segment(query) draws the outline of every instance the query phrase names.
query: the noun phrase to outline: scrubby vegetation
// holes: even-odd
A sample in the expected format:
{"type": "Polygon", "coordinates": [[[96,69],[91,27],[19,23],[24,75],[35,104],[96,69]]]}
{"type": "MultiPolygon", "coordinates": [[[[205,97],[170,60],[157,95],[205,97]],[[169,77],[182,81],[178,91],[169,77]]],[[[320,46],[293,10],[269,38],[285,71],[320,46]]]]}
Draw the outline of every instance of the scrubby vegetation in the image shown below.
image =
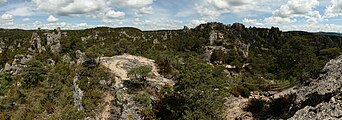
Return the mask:
{"type": "MultiPolygon", "coordinates": [[[[146,57],[154,60],[158,65],[159,72],[165,77],[176,81],[175,86],[169,86],[163,89],[158,102],[154,101],[142,94],[137,94],[133,99],[139,103],[152,103],[154,108],[141,110],[146,118],[165,119],[220,119],[225,100],[229,95],[248,97],[251,91],[257,90],[261,91],[274,90],[278,88],[285,88],[300,83],[304,83],[307,79],[316,77],[327,61],[341,54],[342,38],[337,36],[330,36],[323,33],[291,32],[282,32],[275,28],[268,29],[258,28],[246,28],[240,24],[226,25],[219,23],[207,23],[199,26],[189,31],[178,30],[158,31],[143,31],[133,28],[110,28],[102,27],[84,30],[69,30],[61,37],[61,53],[52,53],[47,46],[45,51],[40,53],[27,50],[31,46],[30,39],[33,32],[37,32],[42,37],[42,46],[46,44],[45,32],[51,33],[54,31],[46,31],[0,30],[1,51],[0,56],[0,67],[4,68],[6,63],[11,64],[14,60],[14,56],[20,54],[29,54],[34,57],[23,68],[20,74],[16,75],[5,72],[0,75],[0,104],[0,118],[11,119],[45,119],[47,115],[51,119],[82,119],[89,116],[94,117],[96,113],[95,109],[103,97],[103,92],[107,90],[106,86],[100,85],[101,80],[115,81],[112,73],[98,63],[98,57],[120,55],[124,53],[146,57]],[[79,111],[74,107],[73,98],[73,79],[78,73],[80,77],[79,86],[84,92],[83,101],[85,111],[79,111]],[[76,50],[84,52],[86,58],[82,65],[77,64],[78,57],[76,50]],[[212,42],[209,39],[216,34],[211,35],[212,31],[223,34],[212,42]],[[56,63],[52,66],[46,59],[51,59],[56,63]],[[70,56],[70,61],[64,59],[65,54],[70,56]],[[212,51],[208,49],[214,47],[212,51]]],[[[285,110],[277,111],[280,104],[288,104],[286,100],[275,100],[266,108],[263,101],[253,100],[250,106],[251,111],[273,111],[272,115],[281,115],[285,110]]],[[[133,84],[142,85],[151,71],[149,67],[144,66],[131,70],[130,75],[134,76],[133,84]]]]}
{"type": "Polygon", "coordinates": [[[286,119],[292,116],[293,115],[295,110],[297,109],[295,105],[296,96],[293,94],[288,94],[290,95],[280,96],[280,97],[275,99],[271,99],[268,101],[264,99],[258,98],[254,98],[250,99],[248,105],[245,109],[253,113],[253,117],[257,118],[258,119],[270,119],[268,118],[277,119],[286,119]]]}

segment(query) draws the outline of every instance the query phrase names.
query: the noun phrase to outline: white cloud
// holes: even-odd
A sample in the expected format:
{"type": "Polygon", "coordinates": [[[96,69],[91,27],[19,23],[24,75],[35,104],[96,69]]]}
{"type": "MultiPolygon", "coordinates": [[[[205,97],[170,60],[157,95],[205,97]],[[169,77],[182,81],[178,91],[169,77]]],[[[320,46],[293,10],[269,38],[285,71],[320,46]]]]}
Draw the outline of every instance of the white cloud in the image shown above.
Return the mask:
{"type": "Polygon", "coordinates": [[[155,19],[141,20],[138,18],[137,18],[130,22],[134,23],[132,24],[134,25],[145,30],[152,30],[169,29],[180,29],[184,26],[182,21],[178,20],[176,20],[168,18],[159,18],[155,19]]]}
{"type": "Polygon", "coordinates": [[[137,8],[138,9],[144,7],[148,5],[151,5],[153,2],[153,0],[112,0],[114,4],[120,7],[121,7],[137,8]]]}
{"type": "Polygon", "coordinates": [[[29,18],[26,18],[22,19],[22,21],[31,21],[31,19],[29,18]]]}
{"type": "Polygon", "coordinates": [[[188,25],[191,27],[195,27],[201,24],[206,23],[206,21],[204,20],[191,20],[190,24],[188,25]]]}
{"type": "Polygon", "coordinates": [[[120,11],[117,11],[112,10],[108,11],[105,15],[105,18],[110,19],[114,19],[121,18],[125,16],[125,13],[120,11]]]}
{"type": "Polygon", "coordinates": [[[279,27],[283,29],[281,30],[290,31],[296,30],[301,31],[318,32],[323,32],[321,31],[328,32],[340,32],[341,34],[342,30],[342,26],[341,25],[331,24],[319,24],[313,25],[309,24],[306,24],[302,25],[295,25],[279,26],[279,27]]]}
{"type": "Polygon", "coordinates": [[[5,14],[2,15],[0,21],[0,27],[9,28],[11,28],[14,24],[13,20],[13,16],[10,14],[5,13],[5,14]]]}
{"type": "Polygon", "coordinates": [[[211,5],[218,10],[224,10],[230,12],[239,12],[245,10],[250,10],[251,8],[255,8],[256,4],[257,4],[257,0],[207,0],[207,3],[211,5]]]}
{"type": "Polygon", "coordinates": [[[278,25],[281,24],[288,24],[292,23],[296,21],[296,19],[286,18],[284,18],[276,16],[273,16],[271,17],[266,18],[262,21],[266,24],[278,25]]]}
{"type": "Polygon", "coordinates": [[[138,17],[143,15],[146,14],[153,14],[153,7],[149,5],[152,5],[153,4],[153,0],[112,0],[114,6],[118,7],[119,8],[125,8],[125,9],[134,11],[135,13],[138,17]]]}
{"type": "Polygon", "coordinates": [[[34,10],[30,7],[18,7],[20,8],[16,8],[7,12],[7,13],[11,14],[15,16],[30,16],[34,14],[33,11],[34,10]]]}
{"type": "Polygon", "coordinates": [[[85,29],[89,27],[91,27],[86,23],[79,23],[81,24],[77,24],[77,27],[85,29]]]}
{"type": "Polygon", "coordinates": [[[54,14],[65,16],[81,14],[88,14],[100,11],[104,9],[107,9],[110,2],[109,2],[106,0],[33,0],[33,1],[37,6],[38,9],[49,13],[54,14]]]}
{"type": "Polygon", "coordinates": [[[3,21],[13,21],[13,16],[10,14],[5,13],[5,14],[2,15],[1,18],[3,21]]]}
{"type": "Polygon", "coordinates": [[[0,0],[0,3],[5,2],[7,1],[5,0],[0,0]]]}
{"type": "Polygon", "coordinates": [[[196,3],[196,9],[199,14],[205,19],[213,20],[217,19],[220,15],[221,13],[218,11],[213,9],[209,9],[207,6],[203,5],[197,5],[196,3]]]}
{"type": "Polygon", "coordinates": [[[201,2],[198,2],[195,6],[195,7],[197,11],[203,18],[204,19],[211,20],[215,20],[222,14],[231,13],[235,14],[239,16],[250,16],[255,15],[255,13],[261,14],[262,13],[267,13],[271,12],[271,9],[280,5],[280,4],[284,2],[280,0],[201,0],[201,2]]]}
{"type": "Polygon", "coordinates": [[[244,24],[252,26],[261,26],[264,24],[260,22],[262,20],[252,19],[244,18],[243,21],[244,24]]]}
{"type": "Polygon", "coordinates": [[[47,21],[50,23],[56,23],[59,19],[51,15],[47,18],[47,21]]]}
{"type": "Polygon", "coordinates": [[[289,0],[287,4],[285,5],[283,5],[273,13],[274,16],[284,18],[289,18],[299,16],[305,16],[309,14],[311,12],[313,12],[313,8],[317,6],[319,4],[318,0],[289,0]]]}
{"type": "Polygon", "coordinates": [[[325,14],[325,17],[329,18],[330,17],[342,16],[342,0],[331,0],[331,4],[330,2],[331,5],[327,7],[325,14]]]}
{"type": "Polygon", "coordinates": [[[149,14],[153,14],[153,7],[151,6],[147,7],[144,7],[138,10],[138,12],[136,12],[136,16],[137,15],[140,16],[138,15],[149,14]]]}
{"type": "Polygon", "coordinates": [[[265,18],[262,20],[249,19],[245,18],[244,23],[248,24],[249,25],[253,25],[260,26],[260,24],[269,25],[282,25],[297,22],[297,18],[305,18],[307,23],[310,24],[315,24],[323,20],[323,16],[317,11],[314,8],[318,6],[320,1],[316,0],[289,0],[286,4],[282,5],[272,13],[272,16],[265,18]]]}

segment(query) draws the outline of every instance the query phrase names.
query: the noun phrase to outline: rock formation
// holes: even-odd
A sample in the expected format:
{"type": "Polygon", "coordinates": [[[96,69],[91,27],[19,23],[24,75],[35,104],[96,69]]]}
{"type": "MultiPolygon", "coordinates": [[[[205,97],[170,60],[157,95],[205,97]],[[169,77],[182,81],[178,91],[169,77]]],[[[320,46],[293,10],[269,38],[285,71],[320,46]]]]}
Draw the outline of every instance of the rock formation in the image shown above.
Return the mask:
{"type": "Polygon", "coordinates": [[[36,51],[36,50],[40,53],[43,51],[45,51],[45,47],[42,45],[42,41],[41,38],[38,33],[34,32],[32,35],[30,42],[31,46],[29,49],[31,51],[36,51]]]}
{"type": "MultiPolygon", "coordinates": [[[[138,104],[133,98],[135,94],[130,94],[128,91],[129,88],[124,84],[132,79],[127,75],[129,70],[136,67],[145,65],[152,66],[152,71],[154,78],[148,78],[147,81],[150,87],[152,87],[148,89],[153,89],[154,91],[159,92],[163,86],[168,85],[173,85],[174,83],[173,81],[165,78],[158,73],[157,67],[153,60],[148,59],[143,57],[134,56],[125,54],[125,55],[116,56],[112,57],[101,57],[101,64],[108,68],[116,75],[115,82],[113,85],[114,91],[112,91],[115,96],[115,103],[112,103],[112,109],[113,111],[111,115],[113,119],[124,120],[130,118],[136,120],[140,120],[144,118],[140,115],[140,111],[143,107],[138,104]]],[[[148,95],[152,98],[157,98],[156,94],[146,93],[148,95]]],[[[142,92],[144,91],[139,91],[142,92]]],[[[150,106],[152,105],[147,105],[150,106]]]]}
{"type": "Polygon", "coordinates": [[[61,29],[59,28],[57,28],[56,32],[58,33],[52,32],[54,33],[45,33],[45,34],[47,41],[47,46],[50,46],[50,49],[52,53],[59,53],[61,50],[61,46],[60,41],[62,37],[61,29]]]}
{"type": "Polygon", "coordinates": [[[13,62],[11,64],[7,63],[6,63],[4,68],[1,72],[0,70],[0,73],[5,72],[9,72],[13,74],[11,75],[18,75],[22,70],[22,68],[26,66],[26,63],[32,59],[32,56],[30,55],[16,55],[14,58],[13,62]]]}
{"type": "Polygon", "coordinates": [[[82,111],[84,109],[82,103],[83,92],[79,87],[78,83],[79,81],[79,76],[77,72],[75,78],[74,76],[73,85],[73,90],[74,106],[76,107],[78,111],[82,111]]]}
{"type": "Polygon", "coordinates": [[[214,31],[214,30],[210,32],[210,38],[209,36],[210,45],[212,45],[216,42],[219,42],[223,40],[224,38],[224,34],[217,31],[214,31]]]}
{"type": "Polygon", "coordinates": [[[300,120],[309,119],[342,119],[342,98],[341,94],[342,76],[341,72],[342,70],[342,56],[341,56],[327,63],[323,70],[324,74],[320,75],[318,79],[313,80],[307,85],[299,88],[296,93],[297,97],[296,103],[298,104],[297,106],[302,109],[296,112],[294,116],[289,119],[295,120],[302,119],[300,120]]]}

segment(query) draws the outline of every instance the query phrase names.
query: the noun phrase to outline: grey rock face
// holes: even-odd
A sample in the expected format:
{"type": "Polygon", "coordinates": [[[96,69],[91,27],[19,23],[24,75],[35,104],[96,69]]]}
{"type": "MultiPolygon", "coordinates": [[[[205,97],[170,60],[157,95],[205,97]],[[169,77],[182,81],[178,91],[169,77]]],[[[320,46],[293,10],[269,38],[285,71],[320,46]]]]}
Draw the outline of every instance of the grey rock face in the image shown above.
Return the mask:
{"type": "Polygon", "coordinates": [[[78,50],[74,53],[76,53],[77,63],[77,64],[81,64],[85,62],[86,60],[86,58],[85,53],[84,53],[79,50],[78,50]]]}
{"type": "Polygon", "coordinates": [[[330,102],[321,103],[314,107],[308,106],[296,112],[296,114],[291,118],[288,120],[334,120],[341,119],[342,117],[342,100],[340,96],[339,98],[338,96],[337,101],[333,96],[330,101],[330,102]]]}
{"type": "Polygon", "coordinates": [[[303,102],[309,99],[310,96],[314,94],[319,94],[317,95],[323,96],[328,94],[332,94],[340,89],[342,84],[342,73],[341,75],[342,67],[342,56],[340,56],[336,59],[332,59],[334,60],[329,61],[323,69],[323,70],[325,73],[326,74],[321,74],[319,78],[310,82],[308,86],[304,86],[299,89],[297,93],[297,101],[295,102],[299,103],[303,102]]]}
{"type": "Polygon", "coordinates": [[[79,76],[77,72],[76,75],[74,78],[73,83],[73,88],[74,86],[73,91],[74,105],[77,109],[78,111],[82,111],[84,109],[82,103],[83,92],[79,87],[78,83],[79,81],[79,76]]]}
{"type": "Polygon", "coordinates": [[[62,58],[62,60],[63,62],[70,63],[72,59],[69,54],[65,54],[62,58]]]}
{"type": "Polygon", "coordinates": [[[6,63],[4,68],[3,71],[0,72],[9,72],[14,74],[12,75],[17,75],[21,72],[22,68],[26,66],[26,63],[32,59],[32,56],[30,55],[16,55],[14,58],[14,59],[12,63],[13,64],[6,63]]]}
{"type": "Polygon", "coordinates": [[[224,34],[221,33],[216,31],[211,31],[210,34],[209,41],[210,39],[210,44],[213,45],[214,43],[214,42],[218,41],[222,41],[224,38],[224,34]]]}
{"type": "Polygon", "coordinates": [[[249,54],[249,52],[250,44],[248,44],[242,43],[239,39],[236,44],[238,46],[235,46],[235,48],[238,52],[239,51],[243,53],[243,57],[248,58],[249,54]]]}
{"type": "Polygon", "coordinates": [[[29,50],[33,51],[37,50],[40,54],[42,51],[45,51],[45,47],[43,46],[42,45],[41,37],[40,37],[38,33],[34,32],[32,35],[30,43],[31,43],[31,48],[30,46],[29,50]]]}
{"type": "Polygon", "coordinates": [[[61,50],[61,46],[60,41],[62,37],[62,32],[61,34],[60,28],[57,28],[57,33],[53,32],[54,33],[45,33],[45,34],[47,41],[47,45],[51,47],[50,48],[51,52],[55,53],[59,53],[61,50]]]}
{"type": "Polygon", "coordinates": [[[185,26],[184,25],[183,32],[187,33],[191,31],[189,28],[190,27],[185,26]]]}
{"type": "Polygon", "coordinates": [[[9,71],[13,68],[12,67],[10,64],[6,63],[4,68],[3,71],[9,71]]]}
{"type": "Polygon", "coordinates": [[[57,53],[61,52],[61,44],[59,43],[56,44],[51,46],[50,49],[52,53],[57,53]]]}
{"type": "Polygon", "coordinates": [[[329,120],[342,119],[342,98],[340,94],[338,96],[337,94],[342,92],[341,90],[342,80],[342,73],[341,75],[342,67],[342,56],[337,57],[339,58],[334,59],[327,63],[323,70],[324,74],[320,75],[318,79],[311,81],[308,86],[303,86],[297,90],[297,98],[296,103],[298,108],[299,107],[303,109],[298,110],[292,118],[289,119],[293,120],[305,120],[314,119],[318,120],[329,119],[329,120]]]}

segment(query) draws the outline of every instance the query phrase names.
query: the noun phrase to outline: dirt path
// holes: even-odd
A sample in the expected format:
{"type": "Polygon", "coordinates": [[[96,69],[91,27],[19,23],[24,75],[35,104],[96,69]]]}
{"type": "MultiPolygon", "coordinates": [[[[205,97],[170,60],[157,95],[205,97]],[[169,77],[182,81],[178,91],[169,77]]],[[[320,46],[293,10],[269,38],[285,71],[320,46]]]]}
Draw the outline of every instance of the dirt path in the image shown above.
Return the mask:
{"type": "Polygon", "coordinates": [[[114,97],[108,92],[107,92],[105,97],[104,100],[104,105],[103,110],[100,115],[95,119],[98,120],[106,120],[110,119],[111,115],[111,110],[112,100],[114,100],[114,97]]]}
{"type": "Polygon", "coordinates": [[[248,98],[238,97],[230,97],[225,104],[226,108],[225,111],[225,116],[226,120],[233,120],[237,119],[250,120],[252,119],[252,114],[243,110],[243,109],[247,104],[249,99],[248,98]]]}

